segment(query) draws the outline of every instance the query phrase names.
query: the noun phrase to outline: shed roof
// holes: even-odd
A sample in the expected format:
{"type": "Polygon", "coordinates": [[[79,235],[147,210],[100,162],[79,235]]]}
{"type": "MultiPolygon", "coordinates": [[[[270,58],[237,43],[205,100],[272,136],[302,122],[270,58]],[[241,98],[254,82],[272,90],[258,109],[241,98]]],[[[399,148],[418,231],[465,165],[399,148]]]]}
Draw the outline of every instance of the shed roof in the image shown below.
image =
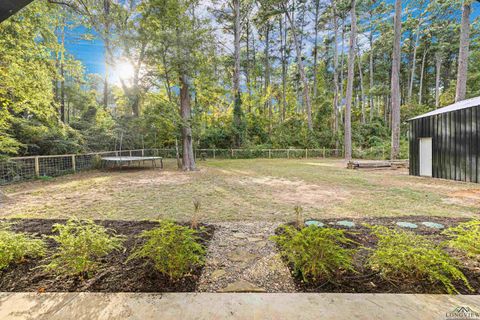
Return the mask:
{"type": "Polygon", "coordinates": [[[468,108],[478,106],[480,106],[480,96],[473,98],[469,99],[458,102],[442,108],[438,109],[432,111],[418,116],[410,119],[408,121],[436,115],[454,111],[468,108]]]}
{"type": "Polygon", "coordinates": [[[0,0],[0,22],[4,21],[5,20],[22,8],[32,2],[32,0],[0,0]]]}

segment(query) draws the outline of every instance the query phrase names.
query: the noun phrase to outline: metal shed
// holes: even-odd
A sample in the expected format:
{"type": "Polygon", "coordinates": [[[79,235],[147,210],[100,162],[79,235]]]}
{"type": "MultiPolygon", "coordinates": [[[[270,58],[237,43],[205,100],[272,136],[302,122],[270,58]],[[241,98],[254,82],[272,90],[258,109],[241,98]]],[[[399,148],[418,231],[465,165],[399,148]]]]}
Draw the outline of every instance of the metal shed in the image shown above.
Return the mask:
{"type": "Polygon", "coordinates": [[[0,22],[4,21],[5,20],[9,17],[14,14],[19,10],[34,0],[0,0],[0,22]]]}
{"type": "Polygon", "coordinates": [[[480,96],[453,104],[413,118],[408,120],[410,127],[409,142],[410,164],[410,175],[425,176],[455,180],[480,183],[480,148],[479,144],[480,122],[480,96]]]}

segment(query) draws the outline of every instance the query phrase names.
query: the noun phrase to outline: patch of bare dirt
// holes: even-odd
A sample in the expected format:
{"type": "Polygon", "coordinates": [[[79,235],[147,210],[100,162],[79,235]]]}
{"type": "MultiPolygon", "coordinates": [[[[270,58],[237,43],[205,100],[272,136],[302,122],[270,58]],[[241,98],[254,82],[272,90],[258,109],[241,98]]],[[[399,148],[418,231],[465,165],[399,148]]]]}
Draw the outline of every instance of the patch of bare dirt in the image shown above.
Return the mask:
{"type": "Polygon", "coordinates": [[[313,184],[310,184],[300,180],[291,180],[265,176],[267,177],[254,177],[237,181],[238,183],[248,185],[253,185],[268,186],[272,191],[276,200],[293,204],[298,203],[309,205],[319,205],[336,201],[342,201],[347,199],[350,194],[350,192],[329,186],[313,184]]]}
{"type": "Polygon", "coordinates": [[[445,199],[445,202],[450,203],[464,205],[476,205],[480,206],[480,189],[471,189],[469,190],[461,190],[451,193],[447,199],[445,199]]]}

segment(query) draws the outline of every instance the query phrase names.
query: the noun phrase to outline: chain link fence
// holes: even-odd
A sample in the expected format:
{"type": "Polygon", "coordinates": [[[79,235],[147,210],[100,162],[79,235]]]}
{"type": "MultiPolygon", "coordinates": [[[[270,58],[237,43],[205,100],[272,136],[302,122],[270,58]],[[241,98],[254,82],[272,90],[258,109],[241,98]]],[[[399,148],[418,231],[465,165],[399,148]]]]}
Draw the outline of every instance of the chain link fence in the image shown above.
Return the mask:
{"type": "MultiPolygon", "coordinates": [[[[101,167],[101,158],[108,156],[157,156],[166,159],[176,159],[176,149],[137,149],[135,150],[111,151],[94,153],[42,156],[15,157],[11,158],[0,159],[0,185],[4,185],[44,177],[53,177],[86,170],[97,168],[101,167]]],[[[331,158],[343,156],[343,150],[327,149],[322,149],[195,149],[195,157],[198,159],[251,159],[256,158],[279,159],[331,158]]]]}

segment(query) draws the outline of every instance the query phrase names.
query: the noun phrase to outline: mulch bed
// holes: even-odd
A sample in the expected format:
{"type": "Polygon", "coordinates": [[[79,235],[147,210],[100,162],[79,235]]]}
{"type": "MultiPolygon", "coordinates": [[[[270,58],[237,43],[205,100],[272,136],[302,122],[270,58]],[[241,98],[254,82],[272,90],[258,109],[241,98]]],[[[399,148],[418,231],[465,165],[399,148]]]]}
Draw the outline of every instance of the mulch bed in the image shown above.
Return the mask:
{"type": "MultiPolygon", "coordinates": [[[[312,281],[305,282],[299,277],[294,277],[296,287],[298,291],[305,292],[363,293],[389,293],[434,294],[445,293],[444,287],[440,284],[431,284],[425,281],[417,282],[410,282],[406,281],[392,282],[383,279],[379,274],[363,265],[369,253],[367,249],[360,249],[354,258],[357,273],[345,272],[339,275],[335,281],[312,281]]],[[[365,248],[375,248],[377,241],[376,237],[371,235],[368,228],[361,224],[380,225],[395,227],[396,222],[405,221],[417,223],[418,228],[409,230],[425,236],[434,241],[439,242],[446,240],[445,236],[441,235],[441,231],[423,226],[420,222],[429,221],[444,224],[446,228],[471,219],[454,218],[410,216],[409,217],[348,219],[355,222],[356,226],[348,229],[342,228],[334,223],[342,219],[320,219],[329,227],[346,230],[349,238],[357,242],[365,248]]],[[[453,250],[447,249],[449,253],[462,263],[460,269],[476,292],[472,292],[460,281],[453,281],[454,285],[461,294],[480,294],[480,263],[461,255],[453,250]]],[[[292,265],[288,266],[293,271],[292,265]]]]}
{"type": "MultiPolygon", "coordinates": [[[[31,259],[21,263],[13,265],[0,272],[0,291],[16,292],[23,291],[54,292],[77,292],[81,291],[96,292],[191,292],[196,291],[198,279],[203,268],[197,268],[192,274],[174,282],[154,269],[152,263],[146,260],[132,260],[127,263],[125,261],[135,247],[141,245],[144,240],[136,238],[142,231],[156,227],[159,223],[150,221],[99,220],[94,222],[114,230],[118,234],[128,237],[124,244],[125,250],[113,252],[103,259],[101,268],[90,279],[82,279],[78,277],[58,277],[39,268],[34,268],[44,263],[41,259],[31,259]]],[[[52,225],[56,223],[65,223],[66,220],[54,219],[10,219],[14,224],[11,230],[43,235],[52,235],[52,225]]],[[[200,234],[201,242],[206,245],[213,235],[214,227],[209,225],[203,225],[204,231],[200,234]]],[[[48,239],[47,243],[50,249],[54,249],[56,245],[54,241],[48,239]]]]}

